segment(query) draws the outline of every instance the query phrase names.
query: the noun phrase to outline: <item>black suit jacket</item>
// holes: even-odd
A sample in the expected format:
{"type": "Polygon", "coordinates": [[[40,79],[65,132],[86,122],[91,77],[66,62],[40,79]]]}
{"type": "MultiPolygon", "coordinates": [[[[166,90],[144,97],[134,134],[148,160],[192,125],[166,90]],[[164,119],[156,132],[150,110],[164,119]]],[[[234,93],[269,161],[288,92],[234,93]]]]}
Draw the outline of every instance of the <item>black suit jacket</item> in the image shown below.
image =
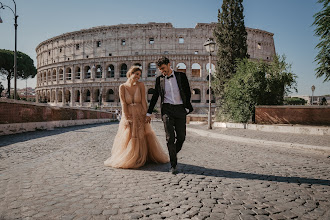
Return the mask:
{"type": "MultiPolygon", "coordinates": [[[[193,108],[191,102],[190,103],[191,97],[191,92],[189,83],[187,77],[185,73],[179,72],[174,71],[174,72],[180,92],[184,107],[189,110],[188,114],[193,111],[193,108]]],[[[164,102],[165,88],[165,78],[162,74],[156,78],[156,80],[155,89],[151,100],[149,105],[148,112],[148,113],[152,114],[154,108],[158,100],[159,96],[161,97],[161,112],[162,110],[162,106],[164,102]]]]}

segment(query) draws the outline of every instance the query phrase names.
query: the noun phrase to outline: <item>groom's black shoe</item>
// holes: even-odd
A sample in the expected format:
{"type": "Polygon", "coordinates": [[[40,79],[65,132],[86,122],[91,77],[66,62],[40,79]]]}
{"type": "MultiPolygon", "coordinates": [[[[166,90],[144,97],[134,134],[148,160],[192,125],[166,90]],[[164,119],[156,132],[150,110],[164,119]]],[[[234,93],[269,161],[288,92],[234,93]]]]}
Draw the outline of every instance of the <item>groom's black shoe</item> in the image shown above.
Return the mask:
{"type": "Polygon", "coordinates": [[[178,172],[176,168],[175,167],[171,167],[169,171],[173,174],[177,174],[178,172]]]}

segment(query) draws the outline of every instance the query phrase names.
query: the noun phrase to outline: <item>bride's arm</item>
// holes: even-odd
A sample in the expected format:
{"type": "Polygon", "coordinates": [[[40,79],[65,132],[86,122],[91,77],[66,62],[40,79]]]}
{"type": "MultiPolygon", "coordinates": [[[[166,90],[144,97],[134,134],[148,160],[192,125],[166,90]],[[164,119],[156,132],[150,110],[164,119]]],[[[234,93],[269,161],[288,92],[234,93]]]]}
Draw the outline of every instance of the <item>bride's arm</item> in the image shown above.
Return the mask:
{"type": "Polygon", "coordinates": [[[147,111],[147,103],[146,98],[145,87],[144,83],[140,82],[140,87],[142,99],[141,99],[143,110],[143,114],[146,115],[147,111]]]}
{"type": "Polygon", "coordinates": [[[122,108],[122,114],[123,114],[127,117],[125,118],[129,117],[128,109],[125,97],[125,88],[123,84],[121,84],[119,88],[119,95],[122,108]]]}

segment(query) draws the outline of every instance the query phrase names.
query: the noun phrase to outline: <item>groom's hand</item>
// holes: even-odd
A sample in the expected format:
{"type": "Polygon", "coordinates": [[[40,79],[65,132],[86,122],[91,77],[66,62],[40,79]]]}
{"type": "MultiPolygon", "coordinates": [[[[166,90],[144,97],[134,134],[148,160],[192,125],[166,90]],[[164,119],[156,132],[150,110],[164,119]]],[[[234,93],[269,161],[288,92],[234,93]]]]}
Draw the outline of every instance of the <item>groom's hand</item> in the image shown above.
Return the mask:
{"type": "Polygon", "coordinates": [[[145,122],[148,123],[150,123],[151,119],[151,117],[150,116],[146,116],[145,118],[145,122]]]}

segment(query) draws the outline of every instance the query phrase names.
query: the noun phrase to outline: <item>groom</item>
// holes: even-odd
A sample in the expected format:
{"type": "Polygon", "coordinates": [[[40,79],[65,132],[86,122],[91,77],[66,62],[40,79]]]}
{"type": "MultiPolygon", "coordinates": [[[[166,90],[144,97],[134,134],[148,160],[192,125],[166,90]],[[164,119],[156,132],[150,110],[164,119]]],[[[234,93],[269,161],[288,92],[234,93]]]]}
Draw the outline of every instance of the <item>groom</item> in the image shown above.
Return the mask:
{"type": "Polygon", "coordinates": [[[157,102],[160,95],[161,98],[161,114],[166,134],[166,138],[170,159],[171,167],[170,171],[173,174],[177,173],[176,167],[177,165],[177,153],[181,150],[186,134],[186,115],[193,111],[193,108],[190,101],[191,97],[191,91],[187,77],[185,73],[173,71],[170,65],[170,60],[166,57],[160,57],[157,63],[161,75],[156,78],[155,88],[147,113],[146,121],[150,123],[151,119],[150,117],[157,102]]]}

